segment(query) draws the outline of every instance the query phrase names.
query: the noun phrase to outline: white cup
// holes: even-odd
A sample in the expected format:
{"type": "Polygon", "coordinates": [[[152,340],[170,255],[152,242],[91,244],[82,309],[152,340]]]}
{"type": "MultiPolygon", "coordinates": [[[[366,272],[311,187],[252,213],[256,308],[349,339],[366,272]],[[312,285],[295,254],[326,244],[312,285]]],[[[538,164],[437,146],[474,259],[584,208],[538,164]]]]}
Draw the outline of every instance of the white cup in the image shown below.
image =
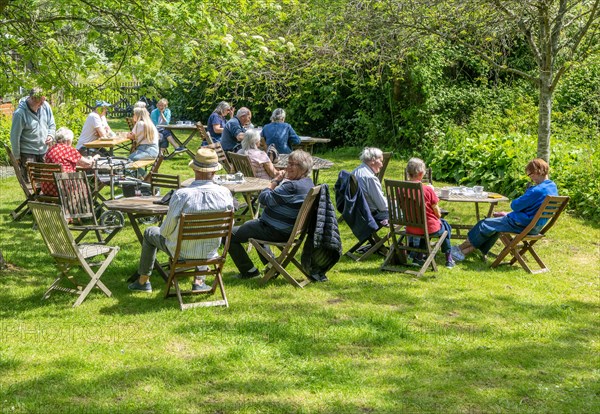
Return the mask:
{"type": "Polygon", "coordinates": [[[450,189],[445,187],[443,188],[442,189],[440,195],[443,198],[448,198],[450,195],[450,189]]]}
{"type": "Polygon", "coordinates": [[[483,191],[484,187],[482,186],[474,186],[473,189],[474,192],[476,197],[481,199],[483,191]]]}

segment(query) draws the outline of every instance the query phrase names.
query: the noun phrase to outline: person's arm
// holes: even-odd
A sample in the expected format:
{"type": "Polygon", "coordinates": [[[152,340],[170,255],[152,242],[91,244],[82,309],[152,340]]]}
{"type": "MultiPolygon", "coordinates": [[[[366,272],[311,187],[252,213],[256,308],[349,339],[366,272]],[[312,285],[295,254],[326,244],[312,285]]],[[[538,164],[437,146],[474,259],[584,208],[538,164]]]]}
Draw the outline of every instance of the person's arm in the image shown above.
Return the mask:
{"type": "Polygon", "coordinates": [[[374,203],[379,211],[388,211],[387,199],[384,195],[382,189],[380,181],[375,177],[371,177],[373,178],[367,179],[367,187],[369,195],[371,199],[374,203]]]}
{"type": "Polygon", "coordinates": [[[301,143],[301,140],[290,124],[289,129],[289,137],[288,141],[292,144],[296,144],[296,145],[301,143]]]}
{"type": "Polygon", "coordinates": [[[19,113],[15,112],[13,116],[10,134],[10,140],[13,154],[18,161],[20,157],[20,142],[21,136],[24,126],[24,122],[22,118],[19,113]]]}
{"type": "Polygon", "coordinates": [[[221,125],[222,124],[213,124],[213,131],[217,134],[222,134],[222,133],[224,129],[221,125]]]}
{"type": "Polygon", "coordinates": [[[271,161],[269,161],[262,164],[262,165],[264,169],[269,176],[269,177],[273,178],[277,175],[278,171],[274,166],[271,161]]]}
{"type": "Polygon", "coordinates": [[[534,187],[530,187],[530,188],[526,190],[524,194],[520,197],[512,201],[510,206],[512,210],[517,212],[522,211],[532,205],[536,200],[536,198],[533,191],[534,187]]]}
{"type": "Polygon", "coordinates": [[[431,206],[434,214],[437,218],[441,218],[441,210],[438,204],[434,204],[431,206]]]}
{"type": "Polygon", "coordinates": [[[174,234],[183,208],[184,203],[180,202],[177,192],[174,192],[171,198],[167,214],[160,228],[160,234],[164,237],[168,239],[170,235],[174,234]]]}
{"type": "Polygon", "coordinates": [[[165,110],[164,111],[160,113],[161,117],[159,124],[160,124],[164,123],[162,122],[163,120],[165,125],[171,124],[170,123],[171,117],[171,112],[169,108],[165,108],[165,110]]]}
{"type": "Polygon", "coordinates": [[[96,158],[99,157],[99,154],[95,155],[97,156],[91,157],[80,157],[76,163],[76,166],[81,168],[88,169],[92,167],[96,158]]]}
{"type": "Polygon", "coordinates": [[[55,141],[54,140],[56,127],[52,109],[49,104],[45,103],[46,106],[47,104],[48,114],[48,124],[47,126],[48,128],[46,144],[48,145],[50,139],[51,142],[55,141]]]}

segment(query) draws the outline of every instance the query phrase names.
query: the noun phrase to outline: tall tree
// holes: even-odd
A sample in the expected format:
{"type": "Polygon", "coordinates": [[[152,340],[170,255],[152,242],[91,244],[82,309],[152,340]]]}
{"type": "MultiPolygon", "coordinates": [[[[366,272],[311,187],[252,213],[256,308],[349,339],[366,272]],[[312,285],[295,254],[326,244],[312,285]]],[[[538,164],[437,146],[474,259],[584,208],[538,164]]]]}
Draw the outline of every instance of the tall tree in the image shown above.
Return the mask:
{"type": "Polygon", "coordinates": [[[600,0],[419,0],[405,1],[389,0],[386,5],[398,17],[397,24],[407,25],[421,32],[434,34],[467,47],[496,68],[524,77],[533,83],[539,90],[538,135],[537,156],[549,161],[550,152],[551,120],[553,95],[564,73],[574,65],[581,64],[592,54],[600,51],[600,0]],[[525,45],[534,64],[531,68],[516,66],[511,61],[511,50],[519,41],[525,45]]]}

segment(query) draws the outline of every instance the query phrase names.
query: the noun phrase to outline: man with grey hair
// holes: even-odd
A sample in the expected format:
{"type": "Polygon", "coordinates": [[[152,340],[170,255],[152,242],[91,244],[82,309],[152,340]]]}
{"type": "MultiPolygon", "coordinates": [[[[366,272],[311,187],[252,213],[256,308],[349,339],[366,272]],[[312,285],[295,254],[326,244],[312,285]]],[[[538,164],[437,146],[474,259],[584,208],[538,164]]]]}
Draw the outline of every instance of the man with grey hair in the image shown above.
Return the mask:
{"type": "Polygon", "coordinates": [[[36,87],[31,89],[27,98],[21,100],[13,115],[10,136],[12,151],[14,155],[20,162],[21,171],[24,179],[29,182],[26,165],[30,162],[43,162],[44,157],[49,147],[53,144],[56,126],[52,110],[41,88],[36,87]]]}
{"type": "Polygon", "coordinates": [[[237,112],[236,116],[230,119],[226,124],[223,130],[221,138],[221,146],[225,152],[231,151],[235,152],[241,148],[241,142],[244,138],[244,134],[248,128],[252,128],[251,120],[252,114],[250,110],[246,107],[242,107],[237,112]]]}
{"type": "Polygon", "coordinates": [[[381,183],[376,175],[380,171],[383,166],[383,153],[380,149],[372,147],[365,147],[360,155],[361,164],[351,172],[357,179],[359,185],[364,195],[373,217],[380,226],[384,226],[388,225],[389,215],[387,200],[383,193],[381,183]]]}

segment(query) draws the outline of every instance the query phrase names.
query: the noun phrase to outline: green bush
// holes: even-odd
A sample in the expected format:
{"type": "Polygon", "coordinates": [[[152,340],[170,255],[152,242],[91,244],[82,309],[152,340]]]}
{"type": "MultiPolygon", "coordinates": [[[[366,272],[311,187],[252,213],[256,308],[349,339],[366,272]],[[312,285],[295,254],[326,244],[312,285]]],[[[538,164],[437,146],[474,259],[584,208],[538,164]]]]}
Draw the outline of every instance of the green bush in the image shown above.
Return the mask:
{"type": "MultiPolygon", "coordinates": [[[[487,190],[502,193],[512,199],[522,194],[528,181],[524,171],[526,163],[536,156],[537,136],[521,134],[470,134],[464,129],[455,127],[447,132],[445,141],[437,144],[426,158],[434,173],[434,179],[469,186],[477,184],[484,186],[487,190]]],[[[576,145],[572,142],[553,139],[551,144],[550,175],[558,186],[559,194],[571,196],[569,209],[583,217],[596,220],[600,220],[600,171],[597,167],[600,163],[599,140],[576,145]]]]}
{"type": "MultiPolygon", "coordinates": [[[[4,115],[0,115],[0,142],[6,143],[10,145],[10,139],[11,119],[4,115]]],[[[5,150],[3,146],[0,145],[0,163],[3,165],[9,165],[8,157],[5,150]]]]}

